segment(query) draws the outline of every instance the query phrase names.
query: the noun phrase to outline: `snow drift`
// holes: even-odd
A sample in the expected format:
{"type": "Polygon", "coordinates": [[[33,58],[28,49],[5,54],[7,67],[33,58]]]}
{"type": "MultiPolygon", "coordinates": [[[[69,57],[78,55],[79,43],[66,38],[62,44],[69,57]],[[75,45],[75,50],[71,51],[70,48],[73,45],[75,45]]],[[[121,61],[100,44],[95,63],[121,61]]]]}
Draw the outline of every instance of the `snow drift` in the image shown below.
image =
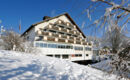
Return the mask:
{"type": "Polygon", "coordinates": [[[114,75],[105,75],[105,73],[101,71],[87,66],[79,65],[75,63],[72,63],[72,62],[60,59],[57,59],[48,57],[38,54],[20,53],[21,52],[7,51],[1,50],[0,53],[0,80],[116,80],[116,76],[114,75]]]}

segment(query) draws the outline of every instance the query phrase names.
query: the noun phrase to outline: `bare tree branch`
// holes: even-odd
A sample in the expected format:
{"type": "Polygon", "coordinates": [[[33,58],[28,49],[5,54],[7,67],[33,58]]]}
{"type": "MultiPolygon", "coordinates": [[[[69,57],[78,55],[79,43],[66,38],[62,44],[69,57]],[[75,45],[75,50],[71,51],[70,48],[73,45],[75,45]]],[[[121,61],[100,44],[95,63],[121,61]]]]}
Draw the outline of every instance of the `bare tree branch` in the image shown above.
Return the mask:
{"type": "MultiPolygon", "coordinates": [[[[130,12],[130,9],[117,5],[115,8],[112,9],[121,9],[125,11],[130,12]]],[[[104,3],[105,3],[112,6],[115,6],[116,4],[103,0],[96,0],[104,3]]]]}

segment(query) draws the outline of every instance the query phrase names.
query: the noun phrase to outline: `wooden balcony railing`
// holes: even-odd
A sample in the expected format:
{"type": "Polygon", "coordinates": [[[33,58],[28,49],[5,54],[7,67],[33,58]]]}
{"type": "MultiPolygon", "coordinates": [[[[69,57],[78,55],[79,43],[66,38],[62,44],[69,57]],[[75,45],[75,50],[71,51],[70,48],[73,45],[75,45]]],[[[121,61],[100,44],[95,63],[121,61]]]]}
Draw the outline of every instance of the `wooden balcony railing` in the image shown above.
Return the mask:
{"type": "Polygon", "coordinates": [[[53,25],[51,27],[47,26],[43,29],[50,29],[55,30],[59,30],[59,28],[53,25]]]}
{"type": "Polygon", "coordinates": [[[62,38],[58,39],[58,42],[65,42],[65,39],[60,39],[62,38]]]}
{"type": "Polygon", "coordinates": [[[57,34],[52,33],[52,37],[59,37],[59,35],[57,34]]]}
{"type": "Polygon", "coordinates": [[[63,32],[67,32],[67,29],[61,28],[62,33],[63,32]]]}
{"type": "Polygon", "coordinates": [[[87,40],[84,39],[80,40],[85,42],[87,40]]]}
{"type": "Polygon", "coordinates": [[[59,28],[55,26],[54,27],[53,25],[51,29],[55,30],[59,30],[59,28]]]}
{"type": "Polygon", "coordinates": [[[87,45],[87,42],[83,42],[83,45],[87,45]]]}
{"type": "Polygon", "coordinates": [[[71,34],[75,34],[73,33],[75,32],[70,30],[69,33],[71,34]]]}
{"type": "Polygon", "coordinates": [[[80,41],[80,38],[76,38],[77,41],[80,41]]]}
{"type": "Polygon", "coordinates": [[[92,46],[92,43],[88,43],[89,46],[92,46]]]}
{"type": "Polygon", "coordinates": [[[76,44],[81,44],[81,42],[80,41],[76,41],[76,44]]]}
{"type": "Polygon", "coordinates": [[[44,35],[48,36],[49,34],[49,32],[42,32],[42,35],[44,35]]]}
{"type": "Polygon", "coordinates": [[[61,38],[65,38],[66,40],[67,36],[68,35],[61,35],[61,38]]]}
{"type": "Polygon", "coordinates": [[[55,38],[51,37],[47,37],[47,41],[55,41],[55,38]]]}
{"type": "Polygon", "coordinates": [[[80,35],[80,33],[78,32],[76,32],[76,35],[80,35]]]}
{"type": "Polygon", "coordinates": [[[74,41],[72,40],[68,40],[68,43],[74,43],[74,41]]]}
{"type": "Polygon", "coordinates": [[[68,38],[74,40],[74,37],[71,36],[68,38]]]}

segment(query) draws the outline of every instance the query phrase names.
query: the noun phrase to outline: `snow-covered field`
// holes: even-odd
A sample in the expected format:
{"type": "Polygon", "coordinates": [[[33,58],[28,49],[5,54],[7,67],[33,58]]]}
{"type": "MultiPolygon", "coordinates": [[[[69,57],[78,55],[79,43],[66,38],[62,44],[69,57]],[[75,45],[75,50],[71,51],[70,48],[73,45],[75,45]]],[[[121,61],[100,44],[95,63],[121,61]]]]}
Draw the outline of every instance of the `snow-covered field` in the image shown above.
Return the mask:
{"type": "Polygon", "coordinates": [[[1,50],[0,53],[0,80],[114,80],[118,79],[114,76],[116,75],[107,75],[103,72],[99,70],[86,66],[81,65],[74,63],[73,63],[69,61],[58,59],[48,57],[38,54],[20,53],[21,52],[7,51],[1,50]]]}

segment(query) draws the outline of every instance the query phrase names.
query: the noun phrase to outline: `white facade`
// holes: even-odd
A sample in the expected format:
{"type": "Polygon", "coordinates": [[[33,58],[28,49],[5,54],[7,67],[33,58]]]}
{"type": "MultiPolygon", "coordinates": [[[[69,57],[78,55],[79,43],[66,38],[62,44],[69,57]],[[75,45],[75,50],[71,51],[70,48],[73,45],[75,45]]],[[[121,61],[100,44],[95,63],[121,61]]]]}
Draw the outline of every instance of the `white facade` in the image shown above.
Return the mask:
{"type": "Polygon", "coordinates": [[[39,23],[32,28],[27,32],[26,32],[22,35],[28,40],[33,42],[35,47],[39,50],[40,50],[42,54],[49,56],[65,59],[73,61],[90,60],[92,60],[93,53],[92,50],[92,45],[88,45],[91,44],[86,42],[86,38],[84,37],[82,32],[78,30],[77,26],[74,24],[72,22],[66,15],[67,14],[63,14],[63,15],[58,16],[54,18],[46,20],[40,23],[39,23]],[[60,26],[56,24],[61,24],[64,23],[64,26],[60,26]],[[68,27],[72,26],[71,27],[71,28],[68,27]],[[56,29],[58,30],[55,30],[56,29]]]}

